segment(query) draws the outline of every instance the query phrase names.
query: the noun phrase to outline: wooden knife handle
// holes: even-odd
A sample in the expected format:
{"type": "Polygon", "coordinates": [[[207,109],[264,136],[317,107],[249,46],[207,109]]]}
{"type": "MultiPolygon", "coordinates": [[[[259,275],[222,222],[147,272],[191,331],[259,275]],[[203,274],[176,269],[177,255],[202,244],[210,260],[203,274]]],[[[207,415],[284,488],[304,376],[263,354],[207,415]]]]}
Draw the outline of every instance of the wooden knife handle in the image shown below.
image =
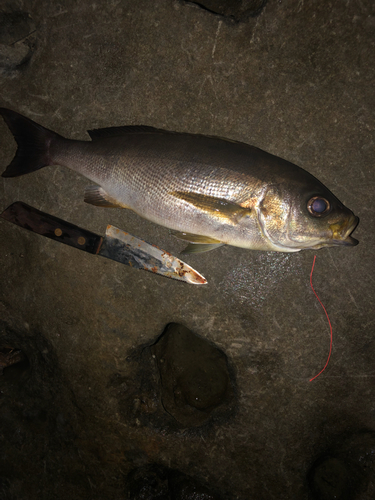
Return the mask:
{"type": "Polygon", "coordinates": [[[9,221],[21,227],[65,244],[93,254],[97,254],[103,241],[103,237],[63,220],[46,213],[40,211],[22,202],[15,202],[6,209],[0,216],[4,219],[9,221]]]}

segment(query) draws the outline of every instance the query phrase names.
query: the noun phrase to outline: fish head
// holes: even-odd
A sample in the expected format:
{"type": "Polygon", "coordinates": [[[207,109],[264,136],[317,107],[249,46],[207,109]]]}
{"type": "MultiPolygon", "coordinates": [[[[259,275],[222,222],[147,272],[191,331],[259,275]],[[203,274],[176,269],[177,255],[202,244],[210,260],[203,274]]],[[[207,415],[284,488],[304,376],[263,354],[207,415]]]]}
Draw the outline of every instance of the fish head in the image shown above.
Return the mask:
{"type": "Polygon", "coordinates": [[[350,235],[358,225],[359,219],[332,194],[326,187],[313,177],[309,175],[308,182],[297,180],[268,186],[265,191],[258,205],[258,221],[264,236],[278,251],[296,251],[304,249],[317,249],[334,246],[355,246],[359,242],[350,235]]]}

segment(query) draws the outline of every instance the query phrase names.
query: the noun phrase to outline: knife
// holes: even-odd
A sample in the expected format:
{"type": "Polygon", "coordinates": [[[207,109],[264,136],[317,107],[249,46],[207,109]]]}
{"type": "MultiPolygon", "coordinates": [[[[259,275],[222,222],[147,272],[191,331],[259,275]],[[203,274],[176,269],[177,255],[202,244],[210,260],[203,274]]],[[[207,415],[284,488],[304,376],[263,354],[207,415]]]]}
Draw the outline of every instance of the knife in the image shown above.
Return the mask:
{"type": "Polygon", "coordinates": [[[108,225],[104,237],[36,209],[22,202],[15,202],[6,209],[0,216],[4,219],[26,229],[73,247],[95,255],[99,255],[108,258],[137,269],[145,270],[171,278],[193,284],[206,284],[207,280],[200,274],[184,262],[173,256],[169,253],[134,236],[112,225],[108,225]]]}

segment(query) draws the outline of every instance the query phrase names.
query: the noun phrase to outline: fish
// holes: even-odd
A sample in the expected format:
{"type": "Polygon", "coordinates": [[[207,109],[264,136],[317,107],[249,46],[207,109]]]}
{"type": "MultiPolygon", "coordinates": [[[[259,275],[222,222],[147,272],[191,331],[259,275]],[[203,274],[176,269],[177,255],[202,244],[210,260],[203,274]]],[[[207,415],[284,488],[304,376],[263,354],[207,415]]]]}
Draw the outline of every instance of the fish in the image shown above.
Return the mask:
{"type": "Polygon", "coordinates": [[[337,246],[355,246],[359,242],[351,236],[360,220],[346,207],[314,176],[300,167],[251,145],[218,137],[168,131],[146,126],[126,126],[89,130],[90,141],[68,139],[9,109],[0,108],[0,114],[13,134],[18,146],[15,157],[3,173],[2,177],[14,177],[34,172],[44,167],[56,165],[67,167],[81,174],[96,184],[86,187],[84,201],[96,206],[130,209],[143,218],[170,229],[173,235],[189,243],[183,253],[197,253],[209,251],[224,245],[228,245],[252,250],[286,252],[337,246]]]}

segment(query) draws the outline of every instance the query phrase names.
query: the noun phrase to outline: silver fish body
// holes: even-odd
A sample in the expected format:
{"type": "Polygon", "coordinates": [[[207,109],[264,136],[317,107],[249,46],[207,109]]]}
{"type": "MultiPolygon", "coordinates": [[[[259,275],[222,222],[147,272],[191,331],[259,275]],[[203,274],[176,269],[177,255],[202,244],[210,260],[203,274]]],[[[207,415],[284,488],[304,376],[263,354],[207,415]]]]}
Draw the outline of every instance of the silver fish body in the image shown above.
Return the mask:
{"type": "Polygon", "coordinates": [[[73,141],[62,137],[9,110],[0,109],[0,112],[15,136],[19,146],[16,156],[4,173],[4,177],[20,175],[47,165],[60,165],[72,168],[98,185],[86,190],[85,201],[100,206],[117,206],[130,209],[146,219],[176,231],[177,236],[193,243],[189,250],[210,249],[223,244],[258,250],[292,252],[307,248],[318,248],[337,245],[354,245],[358,242],[350,236],[359,220],[328,189],[313,176],[294,164],[248,145],[215,137],[169,132],[147,127],[122,127],[89,131],[92,141],[73,141]],[[30,158],[29,167],[24,165],[26,155],[30,158]]]}

